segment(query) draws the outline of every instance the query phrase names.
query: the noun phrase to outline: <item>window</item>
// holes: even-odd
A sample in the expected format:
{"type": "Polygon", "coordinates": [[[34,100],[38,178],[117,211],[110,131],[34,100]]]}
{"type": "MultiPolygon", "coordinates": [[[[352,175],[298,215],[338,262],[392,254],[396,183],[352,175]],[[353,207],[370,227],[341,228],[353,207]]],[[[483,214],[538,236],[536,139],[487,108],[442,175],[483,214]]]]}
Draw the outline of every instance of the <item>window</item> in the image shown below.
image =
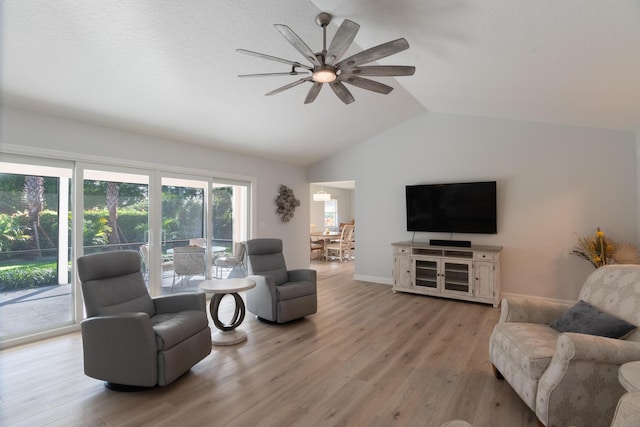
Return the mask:
{"type": "Polygon", "coordinates": [[[333,199],[324,202],[324,227],[331,229],[337,229],[338,225],[338,211],[337,200],[333,199]]]}

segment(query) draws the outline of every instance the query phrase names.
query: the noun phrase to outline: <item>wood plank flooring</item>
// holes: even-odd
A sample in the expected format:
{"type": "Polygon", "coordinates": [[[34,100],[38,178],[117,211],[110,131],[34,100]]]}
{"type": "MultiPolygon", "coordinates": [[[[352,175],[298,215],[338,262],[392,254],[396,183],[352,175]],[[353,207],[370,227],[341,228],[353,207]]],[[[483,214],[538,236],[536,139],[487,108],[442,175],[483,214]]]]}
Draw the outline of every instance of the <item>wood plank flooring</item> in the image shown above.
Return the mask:
{"type": "MultiPolygon", "coordinates": [[[[488,359],[488,338],[499,316],[499,309],[486,305],[391,292],[390,286],[354,281],[352,263],[314,262],[313,267],[318,270],[319,309],[316,315],[285,325],[264,324],[248,314],[241,328],[248,333],[248,341],[233,347],[213,347],[212,353],[183,377],[169,386],[138,393],[118,393],[106,389],[102,382],[83,375],[81,338],[79,333],[0,351],[0,425],[7,426],[396,426],[438,426],[450,419],[464,419],[476,427],[491,426],[520,427],[537,426],[535,417],[505,381],[498,381],[493,377],[488,359]]],[[[224,310],[231,315],[232,298],[223,299],[224,310]]]]}

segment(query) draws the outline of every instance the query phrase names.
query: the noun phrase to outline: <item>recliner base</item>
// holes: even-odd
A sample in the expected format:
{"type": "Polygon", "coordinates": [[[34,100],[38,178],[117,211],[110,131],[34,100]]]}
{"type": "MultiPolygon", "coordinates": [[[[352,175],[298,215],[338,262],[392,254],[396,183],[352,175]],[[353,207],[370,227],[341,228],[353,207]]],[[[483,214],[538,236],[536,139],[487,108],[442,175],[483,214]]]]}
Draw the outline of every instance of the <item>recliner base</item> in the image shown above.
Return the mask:
{"type": "Polygon", "coordinates": [[[129,385],[114,383],[107,381],[104,384],[106,388],[107,388],[113,391],[122,392],[137,392],[149,390],[154,388],[158,386],[151,387],[141,386],[137,386],[129,385]]]}

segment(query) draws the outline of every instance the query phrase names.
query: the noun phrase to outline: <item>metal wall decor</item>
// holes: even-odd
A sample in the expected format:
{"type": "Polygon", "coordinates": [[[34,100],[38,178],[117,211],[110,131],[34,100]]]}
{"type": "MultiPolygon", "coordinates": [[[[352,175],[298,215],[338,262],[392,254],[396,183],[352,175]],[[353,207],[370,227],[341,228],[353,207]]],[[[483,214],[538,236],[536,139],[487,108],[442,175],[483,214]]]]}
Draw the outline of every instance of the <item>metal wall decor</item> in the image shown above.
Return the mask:
{"type": "Polygon", "coordinates": [[[287,223],[294,215],[295,208],[300,205],[300,200],[296,199],[294,195],[293,190],[285,185],[280,185],[279,193],[275,201],[277,206],[276,213],[281,216],[282,223],[287,223]]]}

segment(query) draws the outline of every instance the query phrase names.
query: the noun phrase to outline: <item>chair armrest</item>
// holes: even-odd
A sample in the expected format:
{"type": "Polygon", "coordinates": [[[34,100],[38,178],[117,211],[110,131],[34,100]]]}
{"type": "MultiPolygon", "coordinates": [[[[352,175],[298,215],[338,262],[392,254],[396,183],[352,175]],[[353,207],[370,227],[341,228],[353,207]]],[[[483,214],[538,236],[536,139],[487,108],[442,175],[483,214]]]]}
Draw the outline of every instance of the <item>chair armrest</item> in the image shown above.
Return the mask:
{"type": "Polygon", "coordinates": [[[256,286],[254,289],[258,289],[263,288],[268,290],[274,297],[276,293],[276,287],[275,280],[273,276],[249,275],[247,279],[255,280],[256,286]]]}
{"type": "Polygon", "coordinates": [[[317,274],[316,270],[308,269],[296,269],[294,270],[290,270],[286,273],[288,273],[288,281],[292,282],[305,281],[309,281],[313,283],[316,283],[317,274]]]}
{"type": "Polygon", "coordinates": [[[539,420],[545,425],[586,425],[609,425],[614,413],[616,402],[625,391],[618,379],[618,369],[620,365],[629,361],[640,360],[640,343],[576,333],[561,333],[558,338],[556,350],[549,365],[540,378],[537,391],[535,412],[539,420]],[[589,396],[595,394],[608,397],[604,400],[598,400],[598,405],[594,405],[593,400],[588,398],[578,399],[570,396],[589,396]],[[567,398],[571,403],[570,412],[567,412],[567,398]],[[571,421],[566,420],[571,416],[571,421]]]}
{"type": "Polygon", "coordinates": [[[188,310],[193,310],[206,311],[206,295],[202,292],[198,292],[196,293],[184,293],[155,297],[153,300],[157,314],[172,313],[188,310]]]}
{"type": "Polygon", "coordinates": [[[567,309],[572,306],[569,304],[538,300],[512,297],[510,298],[503,298],[501,305],[501,315],[498,323],[510,322],[550,324],[567,309]]]}
{"type": "Polygon", "coordinates": [[[559,335],[556,350],[557,357],[561,360],[568,362],[571,361],[584,361],[596,363],[604,363],[620,365],[630,361],[640,360],[640,343],[636,342],[591,335],[575,333],[564,333],[559,335]]]}
{"type": "Polygon", "coordinates": [[[273,276],[250,275],[247,278],[255,281],[256,285],[255,287],[247,291],[246,297],[247,309],[252,313],[261,318],[271,321],[277,321],[276,305],[278,300],[275,280],[273,276]]]}
{"type": "Polygon", "coordinates": [[[81,322],[82,339],[84,358],[84,370],[87,376],[121,384],[144,386],[153,386],[157,384],[157,350],[156,337],[149,316],[145,313],[124,313],[117,315],[90,317],[81,322]]]}

